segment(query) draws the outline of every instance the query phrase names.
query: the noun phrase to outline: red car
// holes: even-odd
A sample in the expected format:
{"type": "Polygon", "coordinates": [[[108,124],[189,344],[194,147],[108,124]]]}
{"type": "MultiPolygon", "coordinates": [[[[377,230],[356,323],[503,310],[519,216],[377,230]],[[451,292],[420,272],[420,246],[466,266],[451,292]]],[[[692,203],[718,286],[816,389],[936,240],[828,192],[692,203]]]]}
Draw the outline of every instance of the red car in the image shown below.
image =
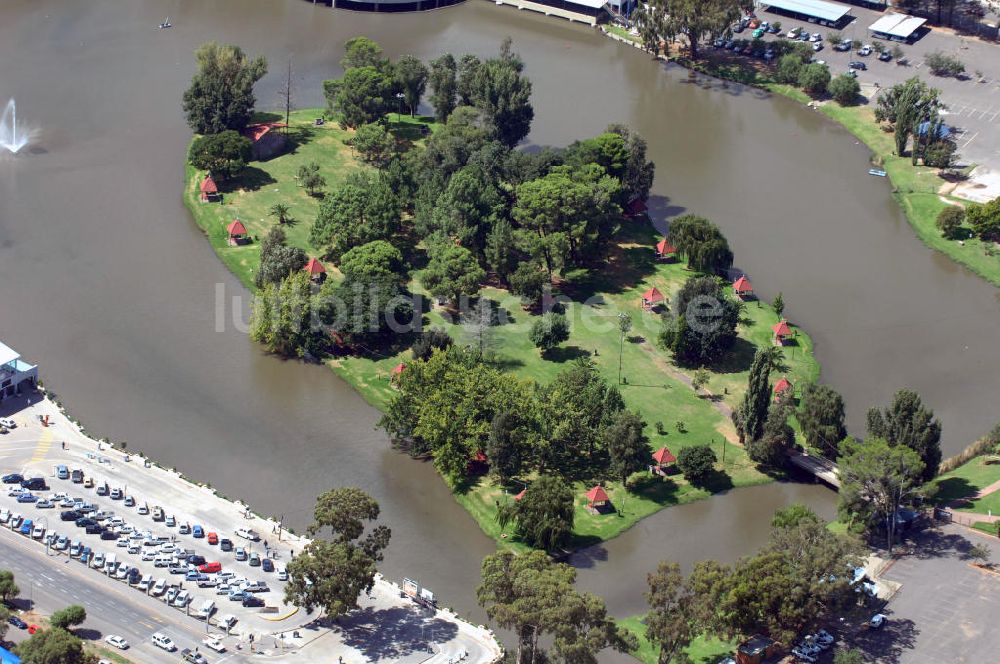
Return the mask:
{"type": "Polygon", "coordinates": [[[222,566],[220,562],[207,562],[197,567],[198,572],[207,574],[212,573],[217,573],[222,570],[222,566]]]}
{"type": "Polygon", "coordinates": [[[207,532],[207,540],[208,544],[213,545],[218,544],[218,536],[216,532],[207,532]]]}

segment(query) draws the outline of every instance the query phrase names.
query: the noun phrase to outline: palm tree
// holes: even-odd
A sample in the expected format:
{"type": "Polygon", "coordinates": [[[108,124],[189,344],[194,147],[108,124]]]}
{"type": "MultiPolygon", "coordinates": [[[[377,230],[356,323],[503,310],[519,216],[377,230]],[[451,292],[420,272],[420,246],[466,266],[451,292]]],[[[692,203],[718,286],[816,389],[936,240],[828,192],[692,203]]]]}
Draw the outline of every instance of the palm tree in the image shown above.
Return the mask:
{"type": "Polygon", "coordinates": [[[290,219],[290,208],[286,205],[281,203],[277,203],[270,207],[269,215],[277,218],[280,225],[286,224],[290,219]]]}

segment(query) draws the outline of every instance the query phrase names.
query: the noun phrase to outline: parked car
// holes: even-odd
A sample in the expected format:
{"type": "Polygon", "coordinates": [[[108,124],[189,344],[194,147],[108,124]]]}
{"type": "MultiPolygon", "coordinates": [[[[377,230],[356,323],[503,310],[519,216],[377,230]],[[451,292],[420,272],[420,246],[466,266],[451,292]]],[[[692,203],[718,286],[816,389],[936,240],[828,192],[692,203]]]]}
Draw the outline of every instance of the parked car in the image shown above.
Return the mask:
{"type": "Polygon", "coordinates": [[[233,550],[233,542],[227,538],[223,538],[219,540],[220,551],[228,552],[233,550]]]}
{"type": "Polygon", "coordinates": [[[822,51],[824,47],[822,42],[816,42],[817,43],[814,43],[812,49],[816,52],[822,51]]]}
{"type": "Polygon", "coordinates": [[[887,621],[887,617],[883,614],[879,613],[873,616],[866,624],[871,629],[880,629],[884,626],[887,621]]]}
{"type": "Polygon", "coordinates": [[[863,70],[867,69],[866,63],[859,61],[851,61],[848,66],[852,69],[863,70]]]}
{"type": "Polygon", "coordinates": [[[207,562],[202,564],[197,567],[198,572],[206,574],[218,573],[222,570],[222,566],[220,562],[207,562]]]}
{"type": "Polygon", "coordinates": [[[813,656],[805,652],[799,648],[794,648],[790,651],[794,656],[800,660],[811,664],[816,662],[816,658],[813,656]]]}
{"type": "Polygon", "coordinates": [[[104,528],[96,522],[92,524],[85,527],[85,532],[88,534],[97,534],[99,535],[104,532],[104,528]]]}
{"type": "Polygon", "coordinates": [[[182,523],[179,527],[179,531],[177,531],[181,534],[190,534],[191,532],[191,528],[189,524],[187,523],[182,523]]]}
{"type": "Polygon", "coordinates": [[[39,524],[35,524],[32,529],[31,534],[32,539],[43,539],[45,532],[45,528],[39,524]]]}
{"type": "Polygon", "coordinates": [[[789,30],[786,35],[790,39],[796,39],[802,28],[796,27],[789,30]]]}
{"type": "Polygon", "coordinates": [[[137,512],[141,515],[148,515],[149,513],[149,508],[147,504],[143,502],[143,504],[139,506],[137,512]]]}
{"type": "Polygon", "coordinates": [[[752,35],[753,39],[758,39],[762,38],[765,33],[765,28],[759,27],[753,31],[752,35]]]}
{"type": "Polygon", "coordinates": [[[219,541],[218,536],[216,532],[209,531],[206,536],[206,540],[209,545],[217,545],[219,541]]]}
{"type": "Polygon", "coordinates": [[[234,615],[230,614],[225,614],[218,617],[217,620],[217,624],[220,628],[224,629],[228,632],[236,623],[237,619],[234,615]]]}
{"type": "Polygon", "coordinates": [[[199,565],[203,565],[206,563],[206,559],[202,556],[197,554],[187,554],[186,560],[188,564],[197,566],[199,565]]]}
{"type": "Polygon", "coordinates": [[[110,487],[105,483],[99,486],[98,485],[96,492],[98,496],[107,496],[110,492],[110,487]]]}
{"type": "Polygon", "coordinates": [[[834,51],[845,52],[851,50],[851,43],[848,39],[848,41],[842,41],[833,46],[834,51]]]}
{"type": "Polygon", "coordinates": [[[277,577],[279,581],[288,581],[288,576],[286,567],[282,564],[276,565],[277,577]]]}
{"type": "Polygon", "coordinates": [[[262,607],[266,604],[263,600],[258,597],[252,595],[248,595],[243,598],[242,602],[242,606],[246,608],[253,607],[262,607]]]}
{"type": "Polygon", "coordinates": [[[38,497],[33,494],[29,493],[21,493],[17,498],[17,503],[32,503],[38,500],[38,497]]]}
{"type": "Polygon", "coordinates": [[[206,638],[201,642],[204,646],[216,652],[221,653],[226,652],[226,648],[218,639],[212,638],[206,638]]]}
{"type": "Polygon", "coordinates": [[[43,499],[36,502],[35,506],[39,509],[52,509],[56,505],[47,499],[43,499]]]}
{"type": "Polygon", "coordinates": [[[56,465],[56,474],[58,479],[62,479],[64,480],[69,478],[69,470],[67,466],[62,464],[56,465]]]}
{"type": "Polygon", "coordinates": [[[191,595],[185,590],[181,590],[176,596],[171,603],[174,607],[175,606],[183,608],[191,601],[191,595]]]}
{"type": "Polygon", "coordinates": [[[110,497],[113,500],[120,500],[124,498],[124,493],[121,488],[117,487],[111,490],[110,497]]]}
{"type": "Polygon", "coordinates": [[[817,32],[818,33],[813,33],[809,39],[813,42],[818,42],[822,41],[822,36],[821,34],[817,32]]]}
{"type": "Polygon", "coordinates": [[[249,565],[252,567],[259,567],[261,564],[261,560],[260,555],[256,552],[252,552],[249,557],[249,565]]]}
{"type": "Polygon", "coordinates": [[[878,58],[880,61],[887,62],[891,60],[893,56],[892,56],[891,52],[887,51],[883,51],[883,52],[879,54],[878,58]]]}
{"type": "Polygon", "coordinates": [[[158,506],[155,506],[152,511],[152,519],[155,521],[165,521],[165,513],[162,507],[158,506]]]}
{"type": "Polygon", "coordinates": [[[196,524],[191,528],[191,533],[194,538],[204,538],[204,530],[201,525],[196,524]]]}
{"type": "Polygon", "coordinates": [[[155,596],[160,596],[166,592],[167,584],[165,579],[158,579],[154,584],[150,593],[155,596]]]}
{"type": "Polygon", "coordinates": [[[237,536],[254,542],[260,541],[260,537],[258,533],[250,529],[239,528],[235,531],[237,536]]]}
{"type": "Polygon", "coordinates": [[[165,525],[168,527],[175,527],[176,525],[176,520],[174,516],[172,515],[168,515],[165,519],[165,525]]]}
{"type": "Polygon", "coordinates": [[[113,530],[107,529],[100,533],[101,539],[109,541],[118,540],[119,534],[113,530]]]}
{"type": "Polygon", "coordinates": [[[184,649],[182,652],[182,660],[191,664],[208,664],[208,660],[199,652],[188,649],[184,649]]]}
{"type": "Polygon", "coordinates": [[[78,484],[84,482],[84,474],[82,470],[78,469],[74,469],[71,473],[71,481],[78,484]]]}
{"type": "Polygon", "coordinates": [[[17,428],[17,424],[13,419],[7,418],[0,418],[0,427],[6,428],[11,430],[17,428]]]}
{"type": "Polygon", "coordinates": [[[11,615],[8,620],[9,624],[20,629],[27,629],[28,624],[19,617],[15,615],[11,615]]]}
{"type": "Polygon", "coordinates": [[[269,573],[274,571],[274,564],[270,558],[264,558],[262,561],[262,570],[269,573]]]}
{"type": "Polygon", "coordinates": [[[865,57],[870,55],[874,51],[871,45],[867,44],[863,46],[858,50],[858,55],[865,57]]]}
{"type": "Polygon", "coordinates": [[[28,536],[32,531],[34,524],[31,519],[24,519],[21,523],[18,532],[23,535],[28,536]]]}
{"type": "Polygon", "coordinates": [[[111,634],[105,637],[105,642],[112,646],[121,650],[125,650],[129,648],[129,644],[127,640],[120,636],[111,634]]]}
{"type": "Polygon", "coordinates": [[[246,561],[248,557],[246,550],[242,547],[236,547],[235,552],[235,559],[238,561],[246,561]]]}
{"type": "Polygon", "coordinates": [[[57,550],[64,550],[68,549],[69,545],[69,541],[67,537],[63,535],[59,535],[52,547],[57,550]]]}
{"type": "Polygon", "coordinates": [[[130,496],[125,496],[124,501],[124,506],[128,507],[132,507],[135,505],[135,501],[134,497],[130,496]]]}

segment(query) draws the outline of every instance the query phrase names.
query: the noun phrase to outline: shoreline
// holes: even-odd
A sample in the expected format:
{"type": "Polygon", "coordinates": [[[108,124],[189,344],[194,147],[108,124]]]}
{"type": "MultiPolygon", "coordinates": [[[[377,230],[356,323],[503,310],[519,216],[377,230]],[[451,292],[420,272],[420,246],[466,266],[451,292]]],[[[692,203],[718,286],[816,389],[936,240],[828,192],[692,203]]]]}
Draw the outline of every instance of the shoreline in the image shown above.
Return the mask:
{"type": "MultiPolygon", "coordinates": [[[[770,82],[758,84],[726,77],[719,71],[711,71],[682,57],[656,54],[655,59],[681,66],[692,75],[703,75],[723,82],[747,86],[782,96],[819,112],[849,132],[872,152],[873,162],[885,169],[892,188],[892,195],[917,238],[928,248],[945,256],[994,286],[1000,288],[1000,263],[988,265],[986,260],[992,256],[976,252],[989,245],[974,238],[968,239],[962,244],[944,238],[936,226],[936,215],[948,205],[965,206],[971,201],[951,195],[957,184],[941,178],[939,169],[912,165],[909,157],[896,155],[890,146],[888,150],[877,144],[880,136],[891,144],[892,135],[883,131],[871,116],[871,103],[843,106],[831,99],[813,100],[797,88],[790,85],[770,82]],[[929,172],[934,177],[930,184],[917,182],[929,172]]],[[[612,32],[605,26],[597,26],[606,37],[649,54],[640,43],[612,32]]],[[[967,164],[963,170],[969,170],[975,164],[967,164]]],[[[706,56],[697,62],[705,63],[706,56]]]]}
{"type": "MultiPolygon", "coordinates": [[[[273,551],[284,551],[287,557],[300,553],[311,540],[281,526],[280,522],[260,514],[244,501],[230,499],[209,484],[190,479],[179,470],[162,466],[140,452],[130,452],[105,440],[99,440],[89,436],[79,422],[68,414],[65,405],[52,397],[44,387],[10,400],[15,409],[7,416],[17,418],[18,426],[11,434],[35,433],[34,428],[42,431],[36,443],[38,450],[26,466],[47,477],[52,475],[52,465],[57,462],[83,467],[90,477],[95,471],[110,482],[113,475],[120,476],[126,487],[137,484],[136,471],[155,486],[189,497],[202,509],[229,516],[233,521],[270,539],[278,538],[273,551]],[[48,417],[48,424],[43,427],[38,420],[43,416],[48,417]],[[58,439],[65,445],[61,448],[50,439],[58,439]]],[[[254,628],[243,625],[232,633],[239,634],[244,626],[249,634],[265,634],[282,642],[282,653],[272,659],[294,661],[297,656],[307,656],[312,661],[339,661],[331,655],[331,659],[321,659],[336,645],[327,643],[331,637],[340,640],[347,628],[312,628],[307,626],[322,617],[322,611],[309,615],[304,614],[293,624],[285,622],[300,614],[299,606],[283,604],[270,614],[256,614],[262,622],[254,628]],[[289,637],[290,633],[299,630],[306,632],[301,638],[289,637]],[[322,645],[311,645],[327,637],[322,645]]],[[[458,612],[446,607],[435,607],[431,613],[403,595],[400,585],[376,571],[375,584],[369,597],[393,610],[420,614],[422,619],[432,619],[455,624],[456,643],[448,652],[460,652],[458,643],[476,642],[488,656],[470,660],[471,664],[494,662],[504,653],[492,630],[483,625],[474,625],[461,618],[458,612]]],[[[168,499],[154,493],[143,493],[143,499],[152,503],[168,505],[168,499]]],[[[359,600],[362,612],[372,607],[363,595],[359,600]]],[[[429,656],[430,661],[445,651],[437,644],[440,652],[429,656]]],[[[351,622],[349,613],[344,622],[351,622]]]]}

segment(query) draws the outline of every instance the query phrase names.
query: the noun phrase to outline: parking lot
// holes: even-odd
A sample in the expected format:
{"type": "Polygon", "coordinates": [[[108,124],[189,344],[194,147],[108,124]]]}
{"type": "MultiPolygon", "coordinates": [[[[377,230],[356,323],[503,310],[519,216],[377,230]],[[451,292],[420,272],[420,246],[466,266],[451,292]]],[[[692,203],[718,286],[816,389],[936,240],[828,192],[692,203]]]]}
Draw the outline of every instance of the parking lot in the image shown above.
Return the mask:
{"type": "MultiPolygon", "coordinates": [[[[834,50],[825,38],[835,29],[764,10],[757,14],[762,21],[780,22],[781,35],[767,33],[762,36],[763,41],[788,40],[788,31],[797,28],[822,35],[822,50],[815,52],[815,57],[826,62],[833,76],[847,72],[851,61],[862,61],[867,69],[856,72],[863,94],[871,100],[879,91],[916,76],[942,92],[942,99],[947,106],[946,121],[955,128],[959,155],[963,164],[975,164],[1000,173],[1000,46],[957,34],[947,29],[926,30],[912,44],[881,40],[889,52],[897,44],[902,50],[907,64],[900,64],[894,59],[887,62],[879,61],[876,53],[861,57],[856,50],[843,52],[834,50]],[[937,51],[956,56],[965,64],[967,78],[959,79],[932,75],[924,63],[925,55],[937,51]]],[[[872,37],[868,29],[883,13],[852,5],[849,15],[852,20],[838,32],[845,39],[872,45],[880,41],[872,37]]],[[[733,37],[751,40],[752,30],[747,30],[733,37]]]]}

